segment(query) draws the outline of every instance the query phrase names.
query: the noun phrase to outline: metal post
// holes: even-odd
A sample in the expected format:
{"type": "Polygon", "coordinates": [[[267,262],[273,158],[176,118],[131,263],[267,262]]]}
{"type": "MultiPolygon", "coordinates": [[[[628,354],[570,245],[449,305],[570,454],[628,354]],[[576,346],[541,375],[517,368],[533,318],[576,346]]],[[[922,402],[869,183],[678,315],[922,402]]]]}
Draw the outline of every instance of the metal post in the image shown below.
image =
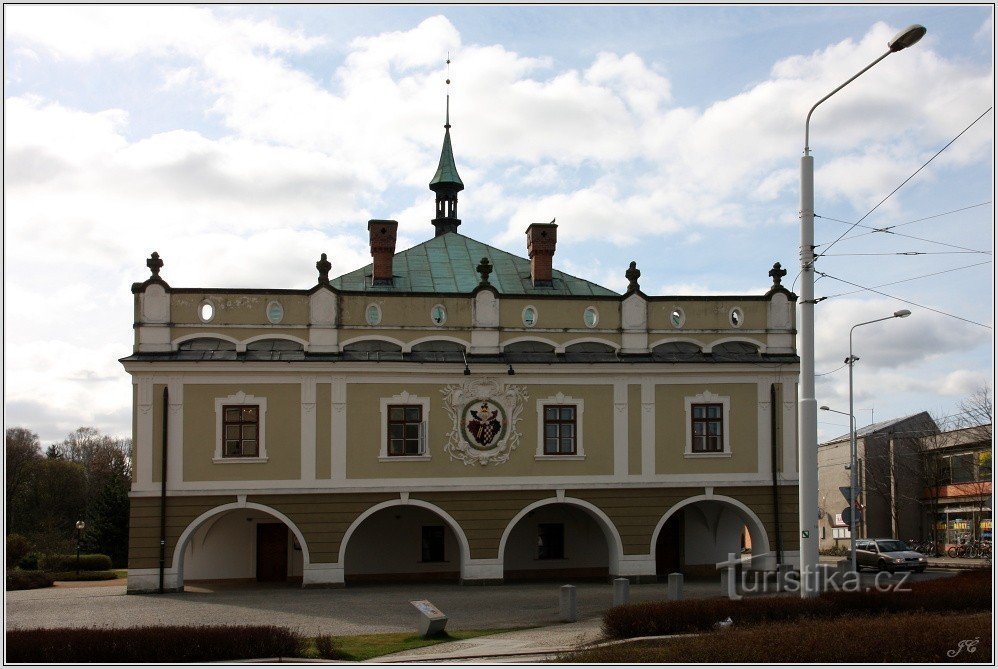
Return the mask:
{"type": "Polygon", "coordinates": [[[80,564],[81,542],[81,529],[77,525],[77,535],[76,568],[76,573],[78,577],[80,574],[80,564]]]}
{"type": "Polygon", "coordinates": [[[850,527],[850,563],[853,573],[857,572],[856,542],[858,527],[858,509],[856,503],[857,479],[857,445],[856,424],[854,412],[853,369],[856,360],[853,354],[853,342],[852,335],[853,331],[851,328],[849,342],[849,406],[850,428],[850,509],[851,518],[850,527]]]}
{"type": "Polygon", "coordinates": [[[801,597],[810,597],[818,594],[812,580],[805,576],[815,573],[818,563],[818,523],[817,406],[814,389],[814,224],[813,159],[806,148],[801,160],[800,176],[801,190],[800,196],[801,242],[800,248],[801,290],[799,328],[799,353],[801,361],[798,404],[799,507],[800,547],[800,564],[802,575],[801,597]]]}

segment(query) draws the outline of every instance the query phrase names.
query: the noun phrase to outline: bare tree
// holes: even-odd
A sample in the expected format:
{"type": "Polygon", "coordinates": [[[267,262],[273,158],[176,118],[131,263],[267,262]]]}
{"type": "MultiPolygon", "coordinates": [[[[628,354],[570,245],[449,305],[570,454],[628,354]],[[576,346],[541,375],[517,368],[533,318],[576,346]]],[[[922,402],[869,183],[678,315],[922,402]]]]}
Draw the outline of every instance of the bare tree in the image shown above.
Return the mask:
{"type": "Polygon", "coordinates": [[[25,428],[16,427],[5,429],[5,469],[7,525],[8,531],[11,531],[12,519],[28,504],[26,496],[33,475],[32,466],[42,458],[40,441],[37,434],[25,428]]]}

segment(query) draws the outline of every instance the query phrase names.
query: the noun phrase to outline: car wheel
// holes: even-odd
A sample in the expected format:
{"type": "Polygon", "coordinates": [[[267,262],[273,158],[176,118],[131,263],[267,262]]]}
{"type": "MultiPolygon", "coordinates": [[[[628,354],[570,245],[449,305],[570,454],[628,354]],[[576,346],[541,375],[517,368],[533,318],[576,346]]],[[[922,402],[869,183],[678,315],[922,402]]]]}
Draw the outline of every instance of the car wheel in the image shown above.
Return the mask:
{"type": "Polygon", "coordinates": [[[891,574],[894,574],[894,570],[893,566],[887,564],[885,560],[880,560],[878,564],[879,571],[885,571],[891,574]]]}
{"type": "Polygon", "coordinates": [[[947,549],[946,554],[951,558],[957,558],[958,556],[958,552],[955,546],[952,546],[947,549]]]}

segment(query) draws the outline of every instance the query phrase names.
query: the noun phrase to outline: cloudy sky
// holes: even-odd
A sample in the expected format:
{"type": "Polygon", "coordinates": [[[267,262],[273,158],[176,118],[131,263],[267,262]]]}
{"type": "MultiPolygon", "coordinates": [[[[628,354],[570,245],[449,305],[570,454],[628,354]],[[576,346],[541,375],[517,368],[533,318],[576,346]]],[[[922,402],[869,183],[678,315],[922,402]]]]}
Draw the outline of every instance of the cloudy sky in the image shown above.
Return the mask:
{"type": "MultiPolygon", "coordinates": [[[[525,256],[525,226],[557,217],[560,228],[555,266],[621,291],[628,262],[636,259],[649,294],[759,294],[768,287],[768,268],[779,259],[794,277],[798,251],[798,169],[805,115],[812,104],[879,55],[897,30],[916,22],[930,31],[916,47],[891,56],[817,110],[812,120],[811,145],[816,171],[816,240],[829,255],[819,260],[817,320],[818,402],[846,411],[848,334],[851,325],[909,307],[913,316],[856,330],[858,424],[925,410],[951,415],[960,398],[993,377],[993,111],[986,115],[861,223],[887,233],[858,227],[832,248],[827,246],[993,105],[993,15],[991,7],[633,7],[5,6],[4,244],[5,420],[53,442],[82,424],[127,437],[130,430],[130,381],[116,360],[131,353],[132,283],[148,276],[143,260],[155,249],[165,258],[164,278],[173,286],[311,287],[317,255],[327,252],[337,274],[369,263],[365,222],[372,217],[400,220],[400,249],[430,238],[433,197],[426,187],[435,169],[442,135],[447,53],[451,58],[453,143],[463,181],[462,233],[525,256]]],[[[821,412],[819,428],[822,439],[847,431],[846,418],[821,412]]]]}

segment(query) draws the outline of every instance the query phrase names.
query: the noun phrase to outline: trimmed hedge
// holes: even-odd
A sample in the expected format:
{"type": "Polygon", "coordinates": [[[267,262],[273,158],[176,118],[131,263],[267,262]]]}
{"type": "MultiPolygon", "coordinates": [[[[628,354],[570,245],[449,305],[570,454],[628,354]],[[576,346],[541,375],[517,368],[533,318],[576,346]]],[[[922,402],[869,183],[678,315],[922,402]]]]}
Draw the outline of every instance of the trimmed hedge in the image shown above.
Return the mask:
{"type": "Polygon", "coordinates": [[[16,533],[12,533],[6,536],[6,556],[7,564],[11,567],[18,564],[30,552],[32,547],[30,541],[22,535],[16,533]]]}
{"type": "Polygon", "coordinates": [[[121,629],[106,628],[9,630],[6,637],[6,661],[12,663],[153,663],[210,662],[282,657],[298,657],[304,651],[305,639],[295,631],[275,626],[168,626],[121,629]]]}
{"type": "Polygon", "coordinates": [[[107,571],[112,569],[112,563],[109,556],[102,554],[83,554],[79,556],[79,564],[75,554],[65,554],[61,555],[48,555],[41,558],[40,563],[41,569],[51,572],[76,572],[78,563],[80,571],[107,571]]]}
{"type": "Polygon", "coordinates": [[[49,572],[50,577],[55,581],[99,581],[114,580],[118,579],[118,574],[112,570],[107,571],[82,571],[78,575],[75,571],[67,572],[49,572]]]}
{"type": "Polygon", "coordinates": [[[986,663],[992,662],[991,615],[984,613],[955,615],[951,613],[907,613],[897,615],[823,620],[795,621],[734,627],[697,636],[639,641],[585,650],[556,658],[559,663],[619,663],[623,664],[656,663],[694,664],[751,663],[771,664],[844,663],[860,664],[887,663],[911,663],[924,664],[944,662],[986,663]]]}
{"type": "Polygon", "coordinates": [[[6,591],[34,589],[53,586],[53,580],[47,573],[40,571],[12,569],[7,572],[6,577],[6,591]]]}
{"type": "Polygon", "coordinates": [[[751,597],[736,601],[724,598],[642,603],[611,608],[604,614],[603,631],[607,637],[618,639],[711,631],[714,624],[729,617],[737,624],[791,621],[803,618],[830,618],[847,615],[894,613],[918,611],[991,611],[991,592],[990,571],[972,570],[950,578],[912,583],[908,592],[828,592],[817,598],[802,599],[799,595],[751,597]]]}

